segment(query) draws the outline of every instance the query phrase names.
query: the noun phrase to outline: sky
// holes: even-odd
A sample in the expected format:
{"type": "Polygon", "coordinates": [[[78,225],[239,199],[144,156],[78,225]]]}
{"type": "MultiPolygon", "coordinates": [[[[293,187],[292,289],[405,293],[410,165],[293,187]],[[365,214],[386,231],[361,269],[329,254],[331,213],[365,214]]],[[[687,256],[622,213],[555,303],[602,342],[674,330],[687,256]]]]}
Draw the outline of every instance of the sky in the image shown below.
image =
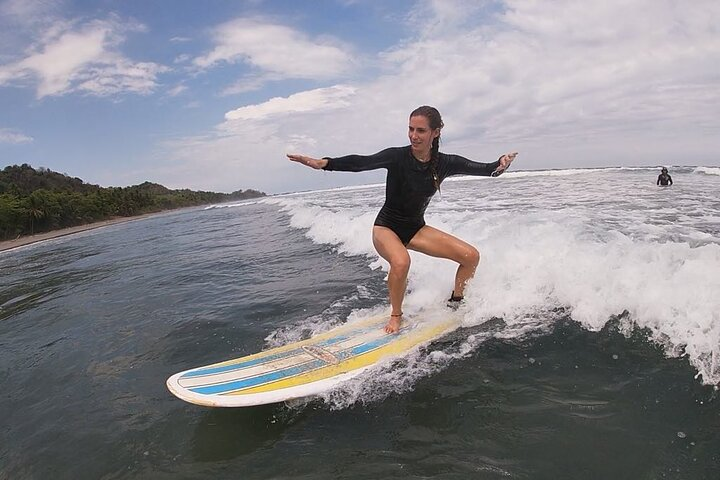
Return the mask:
{"type": "Polygon", "coordinates": [[[408,114],[420,105],[436,106],[444,119],[441,150],[486,163],[506,152],[520,151],[513,168],[527,170],[613,166],[720,165],[720,0],[505,0],[286,0],[207,1],[191,0],[0,0],[0,167],[24,163],[57,171],[103,186],[125,186],[150,181],[170,187],[225,192],[253,188],[270,194],[382,182],[385,171],[356,173],[315,171],[286,160],[285,153],[300,153],[316,157],[374,153],[387,147],[407,145],[408,114]]]}

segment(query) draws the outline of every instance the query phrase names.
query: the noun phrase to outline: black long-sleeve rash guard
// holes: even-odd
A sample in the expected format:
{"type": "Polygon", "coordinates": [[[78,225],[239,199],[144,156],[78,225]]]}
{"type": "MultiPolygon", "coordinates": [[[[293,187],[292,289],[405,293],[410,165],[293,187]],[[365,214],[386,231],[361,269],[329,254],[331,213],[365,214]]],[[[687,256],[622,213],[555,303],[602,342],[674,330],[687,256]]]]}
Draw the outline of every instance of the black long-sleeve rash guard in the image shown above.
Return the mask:
{"type": "MultiPolygon", "coordinates": [[[[350,155],[334,158],[324,157],[329,161],[323,170],[357,172],[384,168],[388,170],[386,182],[386,197],[385,202],[376,219],[374,224],[391,228],[400,238],[404,244],[408,244],[416,232],[425,225],[424,214],[429,202],[436,190],[431,163],[418,161],[412,154],[410,146],[388,148],[372,155],[350,155]]],[[[490,176],[498,167],[501,162],[485,163],[475,162],[458,155],[439,153],[436,171],[438,185],[447,177],[454,175],[490,176]]]]}

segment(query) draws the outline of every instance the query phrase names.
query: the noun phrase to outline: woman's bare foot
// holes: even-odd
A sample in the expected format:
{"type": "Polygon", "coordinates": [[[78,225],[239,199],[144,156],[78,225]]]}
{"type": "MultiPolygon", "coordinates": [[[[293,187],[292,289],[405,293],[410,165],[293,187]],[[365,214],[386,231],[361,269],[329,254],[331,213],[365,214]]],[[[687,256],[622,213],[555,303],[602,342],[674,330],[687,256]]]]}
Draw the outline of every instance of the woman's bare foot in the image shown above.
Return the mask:
{"type": "Polygon", "coordinates": [[[395,334],[399,332],[401,324],[402,318],[402,313],[398,314],[391,314],[388,323],[384,328],[385,332],[388,334],[395,334]]]}

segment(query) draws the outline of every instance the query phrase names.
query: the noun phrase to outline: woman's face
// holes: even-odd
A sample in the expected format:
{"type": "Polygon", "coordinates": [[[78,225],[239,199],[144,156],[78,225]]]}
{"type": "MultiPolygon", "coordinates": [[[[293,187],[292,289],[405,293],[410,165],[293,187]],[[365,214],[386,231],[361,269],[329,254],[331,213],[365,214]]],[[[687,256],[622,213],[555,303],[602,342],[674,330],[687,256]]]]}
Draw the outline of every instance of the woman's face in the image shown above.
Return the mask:
{"type": "Polygon", "coordinates": [[[432,147],[433,139],[440,134],[440,129],[431,130],[428,119],[424,115],[410,116],[408,134],[413,154],[419,159],[428,160],[428,155],[432,147]]]}

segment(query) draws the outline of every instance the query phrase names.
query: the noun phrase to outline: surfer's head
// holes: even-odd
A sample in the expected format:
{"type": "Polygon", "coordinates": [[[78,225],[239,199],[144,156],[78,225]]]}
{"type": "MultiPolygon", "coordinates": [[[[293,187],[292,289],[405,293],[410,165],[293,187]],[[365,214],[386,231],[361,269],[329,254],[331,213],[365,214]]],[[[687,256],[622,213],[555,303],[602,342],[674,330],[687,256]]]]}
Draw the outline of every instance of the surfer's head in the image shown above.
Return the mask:
{"type": "Polygon", "coordinates": [[[434,151],[439,145],[440,133],[444,125],[439,111],[433,107],[425,105],[417,108],[410,114],[411,124],[414,119],[420,120],[420,117],[424,117],[427,122],[425,126],[429,131],[426,139],[417,137],[414,139],[412,133],[417,133],[413,131],[410,132],[410,139],[414,147],[419,144],[423,140],[428,140],[434,151]]]}
{"type": "Polygon", "coordinates": [[[436,108],[425,105],[417,108],[410,114],[409,137],[411,144],[412,151],[416,158],[426,161],[430,159],[432,167],[433,177],[436,189],[439,189],[439,179],[436,171],[441,130],[444,125],[440,113],[436,108]]]}
{"type": "Polygon", "coordinates": [[[662,173],[668,173],[668,169],[666,167],[662,167],[661,172],[662,173]]]}

